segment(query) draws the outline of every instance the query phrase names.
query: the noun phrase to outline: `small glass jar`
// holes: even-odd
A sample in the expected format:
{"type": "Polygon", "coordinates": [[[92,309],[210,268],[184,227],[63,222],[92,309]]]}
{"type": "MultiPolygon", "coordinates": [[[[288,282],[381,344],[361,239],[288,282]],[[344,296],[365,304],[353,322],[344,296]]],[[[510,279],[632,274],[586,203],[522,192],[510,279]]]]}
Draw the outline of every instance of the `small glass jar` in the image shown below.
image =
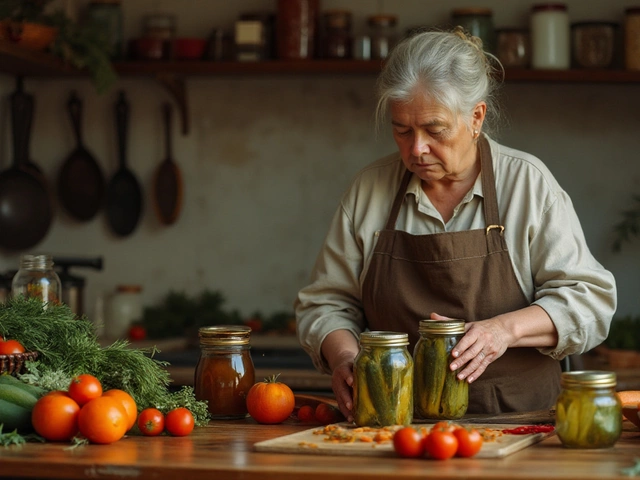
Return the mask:
{"type": "Polygon", "coordinates": [[[504,28],[496,30],[497,41],[497,45],[496,49],[498,58],[504,68],[529,68],[531,51],[529,33],[528,29],[510,28],[504,28]]]}
{"type": "Polygon", "coordinates": [[[617,29],[618,25],[612,22],[588,21],[575,23],[571,24],[573,52],[573,57],[577,66],[583,68],[607,68],[612,65],[614,58],[614,49],[617,29]]]}
{"type": "Polygon", "coordinates": [[[468,409],[468,383],[457,378],[457,372],[450,370],[449,365],[452,361],[451,352],[455,346],[464,334],[465,322],[461,320],[421,320],[419,326],[420,337],[414,349],[415,372],[414,377],[414,403],[416,416],[426,419],[451,420],[462,418],[468,409]]]}
{"type": "Polygon", "coordinates": [[[118,285],[114,293],[108,301],[105,330],[105,336],[110,339],[123,339],[128,337],[129,330],[134,322],[141,320],[143,316],[143,309],[141,296],[142,288],[140,285],[133,284],[131,285],[118,285]]]}
{"type": "Polygon", "coordinates": [[[124,54],[123,19],[123,14],[120,0],[92,0],[87,7],[87,16],[90,21],[100,26],[104,30],[111,48],[111,57],[114,59],[121,59],[124,54]]]}
{"type": "Polygon", "coordinates": [[[556,403],[556,432],[563,445],[569,448],[588,449],[605,448],[613,446],[620,437],[622,430],[622,409],[620,400],[616,393],[616,373],[606,371],[574,371],[562,373],[561,380],[562,389],[556,403]]]}
{"type": "Polygon", "coordinates": [[[201,354],[195,370],[194,386],[196,399],[208,401],[208,409],[213,419],[236,419],[245,418],[247,414],[246,399],[248,392],[255,382],[255,369],[250,353],[250,340],[251,328],[243,325],[219,325],[199,328],[199,334],[201,354]]]}
{"type": "Polygon", "coordinates": [[[19,269],[12,279],[11,290],[12,297],[23,296],[27,298],[36,298],[42,300],[46,308],[49,303],[55,305],[61,303],[62,295],[62,290],[60,278],[53,268],[54,263],[51,255],[35,255],[27,254],[21,256],[19,269]]]}
{"type": "Polygon", "coordinates": [[[360,350],[354,362],[353,409],[355,423],[359,426],[381,427],[395,425],[410,425],[413,418],[413,360],[407,349],[408,342],[408,334],[384,331],[366,331],[359,336],[360,350]]]}
{"type": "Polygon", "coordinates": [[[492,14],[492,10],[488,8],[476,7],[470,8],[457,8],[453,9],[451,14],[454,25],[461,26],[472,35],[481,39],[483,43],[483,50],[491,53],[495,53],[495,32],[492,14]]]}
{"type": "Polygon", "coordinates": [[[570,32],[569,19],[566,5],[561,3],[550,3],[548,4],[536,4],[532,6],[530,20],[531,24],[532,58],[532,68],[537,69],[570,69],[570,32]]]}
{"type": "Polygon", "coordinates": [[[332,59],[351,58],[351,44],[352,42],[351,35],[352,15],[350,11],[340,10],[330,10],[324,12],[324,29],[322,46],[323,56],[332,59]]]}
{"type": "Polygon", "coordinates": [[[383,14],[369,16],[367,21],[370,33],[371,59],[383,59],[388,56],[396,41],[396,30],[397,18],[395,15],[383,14]]]}
{"type": "Polygon", "coordinates": [[[625,65],[626,69],[633,70],[640,70],[640,6],[636,7],[630,7],[625,10],[624,23],[624,33],[625,65]]]}
{"type": "Polygon", "coordinates": [[[319,0],[277,0],[276,31],[277,54],[279,59],[293,60],[312,59],[315,55],[315,43],[317,18],[319,13],[319,0]]]}

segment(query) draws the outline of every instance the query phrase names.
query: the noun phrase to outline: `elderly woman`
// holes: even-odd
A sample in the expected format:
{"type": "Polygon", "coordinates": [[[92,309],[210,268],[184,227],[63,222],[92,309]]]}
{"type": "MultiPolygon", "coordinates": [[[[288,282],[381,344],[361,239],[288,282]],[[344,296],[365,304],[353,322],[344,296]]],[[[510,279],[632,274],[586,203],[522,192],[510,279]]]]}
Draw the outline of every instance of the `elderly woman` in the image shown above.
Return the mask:
{"type": "Polygon", "coordinates": [[[411,352],[418,338],[418,326],[420,319],[465,318],[465,334],[453,351],[450,368],[470,384],[468,413],[495,413],[550,408],[559,394],[560,360],[571,354],[579,354],[599,345],[606,337],[616,305],[615,278],[591,255],[572,202],[542,161],[530,154],[498,144],[485,133],[494,110],[495,71],[479,40],[458,29],[452,32],[422,32],[404,40],[392,51],[378,80],[378,123],[389,117],[398,151],[376,161],[358,173],[342,199],[314,268],[311,283],[300,291],[295,303],[299,339],[318,369],[332,374],[332,387],[343,414],[352,419],[353,362],[358,350],[358,335],[366,329],[408,332],[411,352]]]}

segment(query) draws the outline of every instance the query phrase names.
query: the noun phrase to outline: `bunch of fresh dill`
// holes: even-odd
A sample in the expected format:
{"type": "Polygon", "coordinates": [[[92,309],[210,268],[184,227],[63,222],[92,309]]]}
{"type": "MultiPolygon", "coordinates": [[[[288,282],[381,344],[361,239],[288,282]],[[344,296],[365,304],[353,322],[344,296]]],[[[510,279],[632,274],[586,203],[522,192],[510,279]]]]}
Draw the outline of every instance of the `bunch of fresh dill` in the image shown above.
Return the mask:
{"type": "Polygon", "coordinates": [[[193,413],[197,426],[208,424],[209,416],[206,402],[196,400],[192,387],[184,387],[176,392],[169,391],[170,377],[165,367],[167,363],[153,359],[156,349],[136,349],[131,347],[128,341],[120,340],[103,348],[96,337],[94,325],[84,317],[79,318],[65,305],[43,304],[40,300],[17,297],[0,306],[0,335],[18,340],[29,351],[35,351],[39,354],[36,360],[26,362],[27,372],[21,375],[21,379],[49,390],[66,390],[72,378],[77,375],[87,373],[94,375],[101,381],[104,390],[115,388],[125,390],[134,397],[139,409],[154,407],[166,413],[171,409],[180,406],[186,407],[193,413]]]}

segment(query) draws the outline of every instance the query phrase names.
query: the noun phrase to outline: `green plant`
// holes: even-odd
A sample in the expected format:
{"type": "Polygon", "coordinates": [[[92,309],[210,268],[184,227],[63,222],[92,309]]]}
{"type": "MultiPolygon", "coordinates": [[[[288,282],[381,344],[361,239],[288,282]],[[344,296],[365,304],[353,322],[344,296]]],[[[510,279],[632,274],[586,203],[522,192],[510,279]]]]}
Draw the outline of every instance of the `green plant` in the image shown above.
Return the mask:
{"type": "Polygon", "coordinates": [[[640,350],[640,316],[636,317],[628,315],[623,317],[614,318],[611,324],[608,337],[604,341],[605,346],[612,349],[633,350],[640,350]]]}
{"type": "Polygon", "coordinates": [[[633,198],[636,202],[632,208],[622,212],[623,220],[614,226],[614,232],[615,236],[612,248],[614,252],[620,252],[623,243],[631,241],[631,237],[640,235],[640,195],[634,195],[633,198]]]}

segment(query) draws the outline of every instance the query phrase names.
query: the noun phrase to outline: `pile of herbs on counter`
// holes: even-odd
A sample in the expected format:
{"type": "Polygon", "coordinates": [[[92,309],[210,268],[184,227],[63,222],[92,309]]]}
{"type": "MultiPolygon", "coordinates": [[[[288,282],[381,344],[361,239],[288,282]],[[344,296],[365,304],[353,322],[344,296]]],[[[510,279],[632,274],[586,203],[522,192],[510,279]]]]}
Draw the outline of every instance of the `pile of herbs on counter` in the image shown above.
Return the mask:
{"type": "Polygon", "coordinates": [[[172,392],[169,388],[170,378],[165,367],[169,364],[153,359],[156,349],[133,349],[126,340],[119,340],[103,348],[98,341],[93,323],[84,317],[78,318],[67,305],[43,304],[40,300],[17,297],[0,306],[0,336],[17,340],[29,351],[39,352],[36,360],[26,362],[26,372],[18,376],[24,381],[40,386],[47,390],[66,390],[74,376],[84,373],[92,374],[100,380],[104,390],[117,388],[127,391],[135,399],[139,411],[152,406],[165,413],[174,408],[181,406],[188,408],[193,414],[197,425],[206,425],[209,419],[206,402],[196,400],[192,386],[172,392]]]}

